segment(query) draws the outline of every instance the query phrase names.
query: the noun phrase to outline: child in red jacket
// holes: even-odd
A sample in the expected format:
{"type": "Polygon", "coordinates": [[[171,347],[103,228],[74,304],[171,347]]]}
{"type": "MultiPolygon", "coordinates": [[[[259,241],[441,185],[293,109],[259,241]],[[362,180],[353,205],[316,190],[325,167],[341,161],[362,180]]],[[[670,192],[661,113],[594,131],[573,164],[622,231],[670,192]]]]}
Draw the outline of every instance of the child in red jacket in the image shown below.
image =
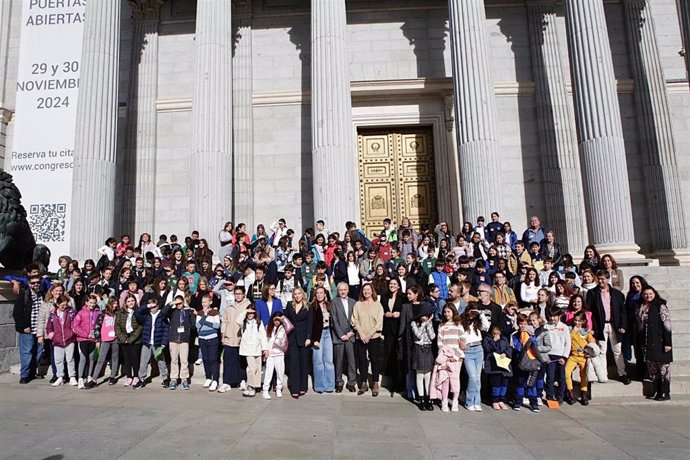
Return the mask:
{"type": "Polygon", "coordinates": [[[74,353],[76,335],[73,329],[73,322],[75,318],[75,311],[69,307],[69,300],[66,296],[61,296],[56,299],[57,308],[50,313],[46,325],[46,338],[52,340],[53,346],[53,354],[55,361],[57,380],[51,385],[55,387],[64,385],[64,370],[65,360],[67,363],[68,374],[72,387],[77,385],[75,368],[74,353]]]}

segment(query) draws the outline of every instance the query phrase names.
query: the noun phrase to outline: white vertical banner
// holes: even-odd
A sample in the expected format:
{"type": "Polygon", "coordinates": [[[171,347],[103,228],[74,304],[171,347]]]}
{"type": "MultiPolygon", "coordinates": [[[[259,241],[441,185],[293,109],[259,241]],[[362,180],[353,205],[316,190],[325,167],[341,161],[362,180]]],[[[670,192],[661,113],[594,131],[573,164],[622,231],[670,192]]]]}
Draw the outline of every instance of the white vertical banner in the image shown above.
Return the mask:
{"type": "Polygon", "coordinates": [[[51,268],[55,268],[59,255],[68,254],[69,249],[74,143],[83,31],[86,0],[23,0],[19,61],[13,143],[9,157],[11,174],[22,195],[22,203],[28,214],[28,220],[37,242],[48,246],[52,253],[51,268]]]}

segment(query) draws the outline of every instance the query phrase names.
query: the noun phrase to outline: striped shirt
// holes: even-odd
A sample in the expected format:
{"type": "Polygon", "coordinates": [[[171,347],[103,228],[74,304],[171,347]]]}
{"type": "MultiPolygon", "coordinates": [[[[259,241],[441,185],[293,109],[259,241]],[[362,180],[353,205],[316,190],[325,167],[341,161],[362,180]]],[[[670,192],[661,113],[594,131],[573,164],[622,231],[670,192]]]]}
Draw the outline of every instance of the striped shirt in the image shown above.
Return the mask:
{"type": "Polygon", "coordinates": [[[31,291],[32,306],[31,315],[31,333],[35,335],[37,334],[39,313],[43,302],[41,298],[35,292],[31,291]]]}
{"type": "Polygon", "coordinates": [[[439,350],[445,346],[451,348],[459,359],[464,357],[464,353],[460,348],[459,342],[463,330],[461,325],[456,325],[451,321],[449,321],[439,326],[437,338],[437,343],[439,350]]]}

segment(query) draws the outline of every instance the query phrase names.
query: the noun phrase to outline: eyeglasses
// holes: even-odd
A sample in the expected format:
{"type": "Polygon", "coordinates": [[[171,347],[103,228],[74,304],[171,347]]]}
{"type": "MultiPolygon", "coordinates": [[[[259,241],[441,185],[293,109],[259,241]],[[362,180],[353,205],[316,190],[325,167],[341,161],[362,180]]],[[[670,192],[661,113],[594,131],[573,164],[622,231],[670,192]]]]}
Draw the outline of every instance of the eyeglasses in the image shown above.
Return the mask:
{"type": "Polygon", "coordinates": [[[40,283],[40,281],[32,281],[28,283],[31,285],[39,285],[40,283]]]}

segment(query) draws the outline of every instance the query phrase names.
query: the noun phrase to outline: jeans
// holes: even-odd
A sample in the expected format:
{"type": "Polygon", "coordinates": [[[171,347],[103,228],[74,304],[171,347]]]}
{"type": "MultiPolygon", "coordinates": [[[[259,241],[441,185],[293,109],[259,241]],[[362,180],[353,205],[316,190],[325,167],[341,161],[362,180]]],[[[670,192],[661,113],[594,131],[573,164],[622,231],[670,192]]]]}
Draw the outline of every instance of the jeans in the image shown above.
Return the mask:
{"type": "Polygon", "coordinates": [[[468,385],[466,391],[466,399],[465,404],[467,408],[481,405],[481,374],[483,365],[484,355],[482,345],[478,346],[469,346],[465,352],[464,362],[463,363],[468,375],[468,385]]]}
{"type": "Polygon", "coordinates": [[[241,365],[241,358],[239,354],[239,347],[224,346],[223,355],[223,383],[232,386],[236,386],[240,384],[242,380],[247,380],[246,372],[241,365]]]}
{"type": "Polygon", "coordinates": [[[206,339],[199,338],[200,353],[202,357],[206,379],[218,382],[219,378],[219,364],[218,360],[219,338],[215,337],[216,338],[206,339]]]}
{"type": "Polygon", "coordinates": [[[105,366],[109,351],[110,353],[110,378],[116,378],[118,374],[119,362],[119,345],[117,341],[110,342],[101,342],[100,344],[98,361],[93,375],[94,379],[96,379],[100,376],[101,372],[105,366]]]}
{"type": "Polygon", "coordinates": [[[314,389],[317,393],[334,391],[335,387],[335,374],[333,360],[333,345],[330,330],[324,328],[319,341],[320,345],[318,349],[314,347],[312,351],[314,383],[314,389]]]}
{"type": "Polygon", "coordinates": [[[559,401],[563,401],[566,386],[565,381],[565,364],[561,364],[557,361],[563,357],[553,355],[549,355],[550,361],[547,366],[547,389],[546,393],[547,397],[555,397],[559,401]],[[554,384],[557,380],[558,384],[558,395],[555,394],[554,384]]]}
{"type": "Polygon", "coordinates": [[[38,343],[37,338],[33,333],[19,333],[18,336],[20,360],[21,369],[20,372],[20,378],[27,379],[34,377],[36,375],[38,364],[41,358],[43,350],[43,345],[38,343]]]}

